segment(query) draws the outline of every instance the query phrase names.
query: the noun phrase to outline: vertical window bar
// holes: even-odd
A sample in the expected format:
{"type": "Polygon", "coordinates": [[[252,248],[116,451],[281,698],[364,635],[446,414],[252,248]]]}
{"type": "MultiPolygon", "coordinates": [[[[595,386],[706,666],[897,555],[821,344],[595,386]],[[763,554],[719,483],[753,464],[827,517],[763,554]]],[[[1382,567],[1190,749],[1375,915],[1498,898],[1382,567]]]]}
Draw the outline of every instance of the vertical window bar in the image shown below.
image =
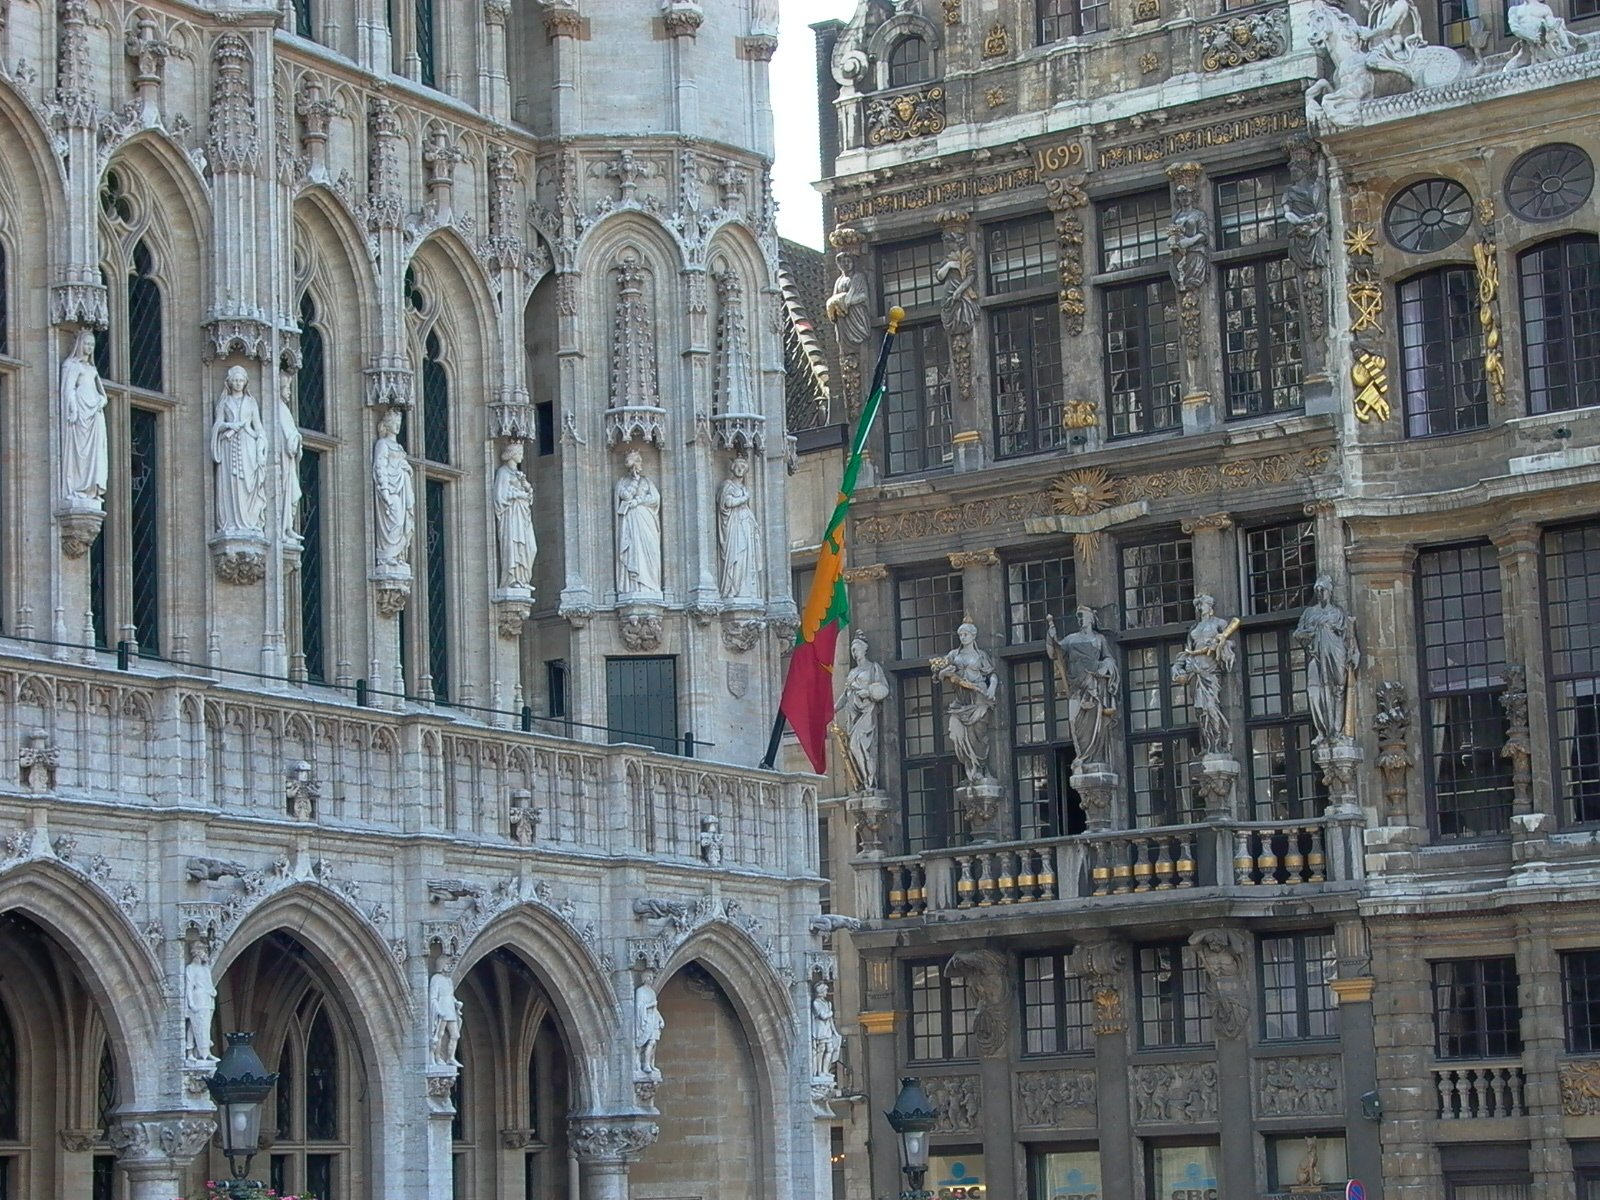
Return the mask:
{"type": "Polygon", "coordinates": [[[428,622],[427,630],[429,665],[436,701],[448,702],[450,669],[448,614],[448,562],[445,502],[446,487],[441,481],[429,480],[425,484],[426,502],[426,566],[428,586],[427,608],[428,622]]]}
{"type": "Polygon", "coordinates": [[[4,1006],[0,1004],[0,1140],[16,1140],[18,1136],[18,1080],[16,1043],[10,1017],[4,1006]]]}
{"type": "Polygon", "coordinates": [[[1408,279],[1399,286],[1399,329],[1402,354],[1401,380],[1405,407],[1407,437],[1423,437],[1481,428],[1488,424],[1488,401],[1483,366],[1482,336],[1479,324],[1476,275],[1469,267],[1447,267],[1408,279]]]}
{"type": "Polygon", "coordinates": [[[419,81],[425,86],[436,87],[434,9],[433,0],[415,0],[414,14],[415,24],[415,48],[419,63],[419,81]]]}
{"type": "Polygon", "coordinates": [[[326,379],[325,346],[322,330],[317,323],[317,311],[312,297],[309,291],[301,295],[299,321],[302,366],[296,376],[298,423],[301,427],[317,431],[326,431],[326,379]]]}
{"type": "Polygon", "coordinates": [[[3,242],[0,242],[0,355],[10,354],[8,335],[9,327],[8,322],[7,291],[8,276],[6,250],[3,242]]]}
{"type": "MultiPolygon", "coordinates": [[[[117,378],[113,369],[113,336],[115,329],[112,319],[112,314],[108,311],[106,328],[94,330],[94,343],[93,359],[97,371],[105,381],[117,378]]],[[[100,281],[109,296],[111,290],[109,273],[103,266],[100,271],[100,281]]]]}
{"type": "Polygon", "coordinates": [[[1528,399],[1530,412],[1559,411],[1600,404],[1600,240],[1591,235],[1574,235],[1533,247],[1519,258],[1528,399]]]}
{"type": "Polygon", "coordinates": [[[158,464],[157,414],[132,407],[129,411],[130,565],[131,616],[142,653],[159,655],[161,643],[160,614],[160,494],[158,464]]]}
{"type": "Polygon", "coordinates": [[[302,455],[299,468],[301,491],[301,527],[302,546],[300,559],[301,647],[308,678],[320,682],[326,682],[324,627],[324,574],[322,520],[322,454],[306,448],[302,455]]]}
{"type": "Polygon", "coordinates": [[[128,361],[130,386],[160,392],[163,386],[163,320],[160,288],[153,277],[153,260],[147,245],[141,240],[134,248],[127,290],[129,330],[128,361]]]}
{"type": "Polygon", "coordinates": [[[426,341],[423,365],[423,394],[424,456],[432,462],[450,463],[450,401],[448,375],[442,360],[442,348],[437,333],[430,333],[426,341]]]}
{"type": "Polygon", "coordinates": [[[313,0],[293,0],[295,23],[295,31],[298,36],[308,39],[314,39],[313,24],[313,0]]]}

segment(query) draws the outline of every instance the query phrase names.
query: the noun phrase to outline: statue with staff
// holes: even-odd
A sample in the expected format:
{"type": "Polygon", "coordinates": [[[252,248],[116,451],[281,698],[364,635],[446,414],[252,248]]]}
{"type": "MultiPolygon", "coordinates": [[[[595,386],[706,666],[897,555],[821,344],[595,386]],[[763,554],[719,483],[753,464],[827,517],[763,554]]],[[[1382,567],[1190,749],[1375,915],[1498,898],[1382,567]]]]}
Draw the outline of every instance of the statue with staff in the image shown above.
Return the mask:
{"type": "Polygon", "coordinates": [[[1226,623],[1215,615],[1215,602],[1212,596],[1203,593],[1194,599],[1197,619],[1187,635],[1184,651],[1177,657],[1172,668],[1172,683],[1187,687],[1200,730],[1202,753],[1206,755],[1228,755],[1232,728],[1223,709],[1221,692],[1223,676],[1233,670],[1236,663],[1236,649],[1233,638],[1241,623],[1237,617],[1226,623]]]}
{"type": "Polygon", "coordinates": [[[1332,601],[1332,580],[1324,574],[1314,582],[1315,603],[1305,609],[1291,639],[1305,655],[1307,693],[1317,744],[1329,745],[1341,738],[1352,737],[1354,732],[1354,683],[1360,659],[1354,619],[1332,601]]]}

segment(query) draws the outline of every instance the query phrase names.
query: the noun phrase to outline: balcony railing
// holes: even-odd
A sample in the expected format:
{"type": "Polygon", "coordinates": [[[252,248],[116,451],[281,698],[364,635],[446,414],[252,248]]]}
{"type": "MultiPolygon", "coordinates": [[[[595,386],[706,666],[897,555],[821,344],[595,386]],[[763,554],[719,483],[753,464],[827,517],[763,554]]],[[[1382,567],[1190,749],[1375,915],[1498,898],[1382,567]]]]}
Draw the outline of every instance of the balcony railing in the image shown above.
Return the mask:
{"type": "Polygon", "coordinates": [[[1352,823],[1324,818],[1297,822],[1214,822],[938,849],[858,865],[881,873],[882,912],[861,915],[905,920],[930,913],[1221,887],[1310,889],[1359,878],[1360,851],[1352,823]]]}
{"type": "Polygon", "coordinates": [[[1515,1117],[1526,1116],[1524,1070],[1519,1061],[1438,1065],[1433,1069],[1438,1095],[1438,1118],[1445,1120],[1515,1117]]]}

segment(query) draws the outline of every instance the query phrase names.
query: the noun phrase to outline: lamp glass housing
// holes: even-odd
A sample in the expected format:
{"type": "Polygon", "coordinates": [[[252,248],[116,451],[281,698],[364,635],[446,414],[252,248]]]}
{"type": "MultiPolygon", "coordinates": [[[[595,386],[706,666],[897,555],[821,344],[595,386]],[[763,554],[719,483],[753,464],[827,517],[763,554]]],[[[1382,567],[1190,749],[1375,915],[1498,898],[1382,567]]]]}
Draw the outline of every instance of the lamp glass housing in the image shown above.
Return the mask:
{"type": "Polygon", "coordinates": [[[219,1136],[223,1152],[228,1158],[235,1177],[240,1178],[248,1171],[250,1159],[258,1151],[263,1103],[275,1084],[278,1075],[269,1073],[251,1044],[253,1033],[234,1032],[226,1034],[227,1048],[214,1073],[206,1082],[219,1111],[219,1136]]]}

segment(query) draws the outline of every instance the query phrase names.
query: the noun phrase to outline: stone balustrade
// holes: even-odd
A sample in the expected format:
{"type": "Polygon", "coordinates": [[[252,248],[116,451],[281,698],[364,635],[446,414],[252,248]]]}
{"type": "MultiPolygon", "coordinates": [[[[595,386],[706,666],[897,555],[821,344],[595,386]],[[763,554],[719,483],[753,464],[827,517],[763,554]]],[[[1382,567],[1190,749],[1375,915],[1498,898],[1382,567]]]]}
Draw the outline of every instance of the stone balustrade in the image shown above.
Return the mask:
{"type": "Polygon", "coordinates": [[[1526,1115],[1524,1067],[1517,1061],[1438,1065],[1433,1070],[1438,1096],[1438,1117],[1443,1120],[1518,1117],[1526,1115]]]}
{"type": "Polygon", "coordinates": [[[1332,818],[1285,822],[1213,822],[936,849],[915,855],[860,861],[857,868],[880,876],[876,898],[869,887],[862,898],[882,904],[881,912],[862,912],[865,918],[907,919],[937,912],[1057,902],[1077,902],[1148,893],[1214,888],[1309,888],[1354,881],[1360,854],[1345,843],[1360,837],[1357,827],[1332,818]],[[1330,857],[1330,846],[1344,850],[1330,857]]]}

